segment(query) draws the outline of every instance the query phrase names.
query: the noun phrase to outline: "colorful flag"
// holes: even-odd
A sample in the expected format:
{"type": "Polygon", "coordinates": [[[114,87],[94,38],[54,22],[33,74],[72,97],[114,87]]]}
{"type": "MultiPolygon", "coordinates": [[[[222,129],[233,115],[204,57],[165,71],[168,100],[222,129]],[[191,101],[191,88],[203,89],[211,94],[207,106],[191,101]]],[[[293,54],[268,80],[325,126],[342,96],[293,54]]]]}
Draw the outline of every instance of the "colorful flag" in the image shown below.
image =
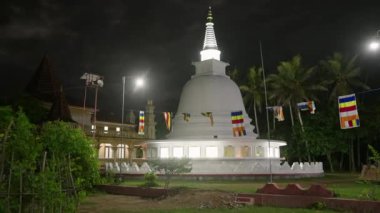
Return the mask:
{"type": "Polygon", "coordinates": [[[235,112],[231,112],[231,119],[233,126],[233,135],[234,137],[239,136],[247,135],[244,127],[244,119],[242,111],[237,111],[235,112]]]}
{"type": "Polygon", "coordinates": [[[144,135],[144,126],[145,124],[144,111],[140,111],[139,114],[139,122],[138,135],[144,135]]]}
{"type": "Polygon", "coordinates": [[[189,122],[190,118],[190,113],[182,113],[184,117],[183,116],[184,121],[189,122]]]}
{"type": "Polygon", "coordinates": [[[168,130],[170,131],[171,127],[171,121],[172,117],[170,112],[163,112],[165,120],[165,123],[168,130]]]}
{"type": "Polygon", "coordinates": [[[297,108],[298,106],[299,110],[304,111],[310,111],[311,114],[314,114],[316,109],[314,101],[306,101],[308,102],[303,102],[297,103],[297,108]]]}
{"type": "Polygon", "coordinates": [[[285,119],[284,120],[283,110],[282,106],[273,106],[272,109],[273,109],[274,117],[279,121],[284,121],[285,119]]]}
{"type": "Polygon", "coordinates": [[[209,118],[211,125],[212,127],[214,125],[213,116],[212,112],[202,112],[201,114],[204,116],[209,118]]]}
{"type": "Polygon", "coordinates": [[[339,96],[338,99],[339,109],[340,123],[341,129],[348,129],[358,127],[360,126],[360,122],[358,113],[357,109],[356,98],[355,94],[349,94],[351,95],[339,96]]]}

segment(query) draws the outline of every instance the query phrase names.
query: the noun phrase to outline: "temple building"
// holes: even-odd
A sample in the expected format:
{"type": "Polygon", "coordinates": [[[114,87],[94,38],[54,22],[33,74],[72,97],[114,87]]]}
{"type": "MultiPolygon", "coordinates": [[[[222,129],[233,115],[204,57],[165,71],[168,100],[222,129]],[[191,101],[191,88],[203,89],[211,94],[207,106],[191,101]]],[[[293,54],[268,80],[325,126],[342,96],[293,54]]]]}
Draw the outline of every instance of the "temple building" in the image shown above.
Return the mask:
{"type": "MultiPolygon", "coordinates": [[[[279,147],[287,145],[285,141],[257,139],[257,135],[253,131],[254,127],[245,109],[241,93],[238,87],[224,71],[229,64],[220,60],[221,52],[218,47],[214,30],[213,16],[210,8],[208,12],[203,48],[200,52],[201,61],[192,63],[195,67],[195,73],[183,88],[177,111],[173,120],[172,131],[167,136],[167,140],[159,140],[147,142],[148,151],[147,155],[148,159],[165,158],[190,158],[192,162],[192,170],[191,175],[247,175],[266,174],[282,170],[282,173],[292,173],[291,168],[287,163],[281,164],[282,159],[279,147]]],[[[315,170],[309,170],[305,173],[314,173],[318,175],[323,172],[320,164],[311,163],[304,167],[320,168],[315,170]]],[[[298,166],[303,169],[304,164],[298,166]]]]}
{"type": "MultiPolygon", "coordinates": [[[[93,118],[95,110],[93,107],[87,107],[71,105],[67,101],[61,84],[55,75],[53,66],[47,55],[45,55],[25,89],[25,93],[34,99],[38,100],[47,111],[47,115],[46,119],[39,122],[40,123],[57,120],[63,121],[71,123],[73,128],[82,128],[86,135],[94,140],[94,146],[98,154],[98,158],[102,165],[106,165],[106,163],[119,164],[122,162],[127,163],[137,162],[141,165],[142,161],[146,155],[146,149],[142,144],[148,140],[155,139],[155,119],[153,102],[149,100],[145,108],[145,123],[144,134],[137,134],[138,123],[136,121],[135,112],[130,111],[125,122],[121,122],[121,118],[117,119],[112,119],[101,114],[97,108],[99,118],[95,120],[93,118]]],[[[85,84],[88,89],[93,89],[94,86],[85,84]]]]}

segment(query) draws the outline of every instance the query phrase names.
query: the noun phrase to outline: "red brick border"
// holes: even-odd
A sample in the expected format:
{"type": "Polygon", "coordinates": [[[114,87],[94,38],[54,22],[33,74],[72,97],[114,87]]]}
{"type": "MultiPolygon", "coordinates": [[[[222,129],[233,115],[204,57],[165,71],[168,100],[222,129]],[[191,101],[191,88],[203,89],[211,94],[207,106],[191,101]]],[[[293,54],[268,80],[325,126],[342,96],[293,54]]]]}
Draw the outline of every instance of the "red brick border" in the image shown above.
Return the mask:
{"type": "MultiPolygon", "coordinates": [[[[328,198],[324,197],[302,196],[283,195],[263,194],[255,194],[249,195],[245,194],[242,196],[250,196],[254,198],[255,205],[264,206],[272,206],[290,208],[309,208],[318,203],[323,203],[326,207],[330,209],[351,211],[357,213],[378,213],[380,209],[380,202],[376,201],[358,200],[350,199],[328,198]]],[[[238,194],[239,197],[243,195],[238,194]]]]}
{"type": "Polygon", "coordinates": [[[311,185],[311,187],[307,189],[302,187],[298,184],[288,184],[285,188],[281,188],[274,183],[269,183],[262,187],[263,188],[257,190],[257,193],[263,194],[267,194],[288,195],[308,196],[323,197],[334,197],[334,193],[320,185],[311,185]]]}
{"type": "Polygon", "coordinates": [[[310,188],[306,189],[297,184],[290,184],[283,188],[279,188],[276,184],[272,183],[266,185],[260,189],[258,189],[256,194],[237,194],[238,199],[244,201],[248,198],[253,198],[253,204],[261,206],[271,206],[293,208],[308,208],[318,203],[320,203],[330,209],[351,211],[359,213],[375,213],[380,212],[380,202],[376,201],[334,198],[333,192],[319,185],[312,185],[310,188]]]}

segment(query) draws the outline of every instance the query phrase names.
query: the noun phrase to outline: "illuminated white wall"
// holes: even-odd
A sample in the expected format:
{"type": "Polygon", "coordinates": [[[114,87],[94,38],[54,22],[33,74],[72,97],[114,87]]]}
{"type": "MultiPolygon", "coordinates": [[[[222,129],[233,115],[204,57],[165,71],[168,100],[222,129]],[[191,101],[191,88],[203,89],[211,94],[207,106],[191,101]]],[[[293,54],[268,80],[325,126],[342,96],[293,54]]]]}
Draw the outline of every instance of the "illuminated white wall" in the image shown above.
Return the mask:
{"type": "Polygon", "coordinates": [[[214,49],[205,49],[207,50],[203,50],[200,52],[201,56],[201,61],[210,60],[208,59],[213,59],[220,60],[220,53],[222,53],[218,50],[214,49]]]}
{"type": "Polygon", "coordinates": [[[271,148],[267,149],[268,151],[268,157],[274,157],[274,151],[273,147],[269,147],[271,148]]]}
{"type": "Polygon", "coordinates": [[[274,148],[274,153],[275,157],[280,158],[280,149],[277,147],[274,148]]]}
{"type": "Polygon", "coordinates": [[[201,154],[201,148],[199,147],[189,147],[189,158],[200,158],[201,154]]]}
{"type": "Polygon", "coordinates": [[[160,158],[169,158],[169,148],[160,148],[160,158]]]}
{"type": "Polygon", "coordinates": [[[183,147],[174,147],[173,150],[173,157],[176,158],[180,158],[184,157],[183,152],[183,147]]]}
{"type": "Polygon", "coordinates": [[[209,158],[217,158],[218,156],[218,148],[216,147],[206,147],[206,157],[209,158]]]}

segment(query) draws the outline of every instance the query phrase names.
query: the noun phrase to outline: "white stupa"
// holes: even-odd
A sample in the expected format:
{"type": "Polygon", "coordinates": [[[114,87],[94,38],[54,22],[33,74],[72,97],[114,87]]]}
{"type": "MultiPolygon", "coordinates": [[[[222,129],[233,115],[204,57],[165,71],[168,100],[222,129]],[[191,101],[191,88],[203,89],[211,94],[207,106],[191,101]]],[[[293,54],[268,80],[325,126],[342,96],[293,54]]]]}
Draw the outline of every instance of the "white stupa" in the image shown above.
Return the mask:
{"type": "MultiPolygon", "coordinates": [[[[220,60],[220,55],[214,31],[211,7],[208,12],[203,49],[200,53],[201,61],[192,63],[195,67],[195,73],[183,88],[177,111],[174,118],[171,133],[167,135],[167,140],[159,140],[147,142],[147,159],[166,158],[191,158],[193,170],[190,175],[253,175],[275,173],[287,174],[292,173],[291,168],[287,163],[280,165],[281,158],[280,147],[286,145],[285,141],[267,140],[259,140],[253,131],[254,127],[251,123],[251,119],[246,112],[239,87],[225,74],[225,69],[228,64],[220,60]]],[[[308,167],[322,167],[318,164],[313,164],[308,167]]]]}

